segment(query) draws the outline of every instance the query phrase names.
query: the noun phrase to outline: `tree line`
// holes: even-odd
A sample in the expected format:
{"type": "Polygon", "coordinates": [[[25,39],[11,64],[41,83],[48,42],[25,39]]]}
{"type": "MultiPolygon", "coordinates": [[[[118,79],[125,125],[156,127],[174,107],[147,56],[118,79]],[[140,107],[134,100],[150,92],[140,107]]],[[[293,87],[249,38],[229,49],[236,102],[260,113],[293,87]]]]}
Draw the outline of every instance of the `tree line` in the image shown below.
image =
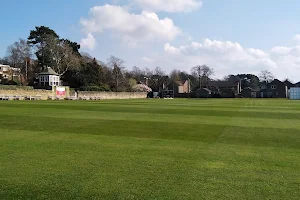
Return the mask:
{"type": "MultiPolygon", "coordinates": [[[[63,83],[71,87],[81,90],[108,91],[132,91],[132,87],[140,82],[146,84],[156,92],[163,88],[174,84],[179,81],[190,80],[192,90],[199,88],[207,87],[214,74],[214,69],[206,65],[198,65],[192,68],[190,73],[178,70],[173,70],[169,75],[158,66],[154,70],[147,68],[140,68],[135,66],[130,70],[126,69],[124,60],[114,56],[109,57],[106,62],[100,61],[87,53],[80,52],[80,44],[60,37],[55,31],[48,27],[43,26],[39,26],[32,30],[27,39],[20,39],[14,43],[7,47],[6,56],[0,59],[0,64],[7,64],[12,67],[20,69],[21,76],[21,80],[15,80],[14,84],[34,86],[36,83],[36,76],[47,67],[50,67],[59,74],[63,83]]],[[[255,75],[250,74],[230,75],[223,78],[222,81],[228,81],[238,79],[242,81],[243,87],[257,88],[262,82],[274,79],[272,73],[268,71],[262,71],[259,77],[255,75]]],[[[2,83],[6,83],[2,76],[2,83]]]]}

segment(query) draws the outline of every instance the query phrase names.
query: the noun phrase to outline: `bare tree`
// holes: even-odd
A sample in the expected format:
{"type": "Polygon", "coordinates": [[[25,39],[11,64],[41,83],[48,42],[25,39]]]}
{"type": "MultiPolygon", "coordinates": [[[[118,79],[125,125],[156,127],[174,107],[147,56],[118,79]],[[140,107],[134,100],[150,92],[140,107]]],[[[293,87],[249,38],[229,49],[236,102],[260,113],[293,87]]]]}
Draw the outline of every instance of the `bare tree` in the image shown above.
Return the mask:
{"type": "Polygon", "coordinates": [[[114,56],[111,56],[108,60],[108,64],[112,69],[112,76],[114,84],[114,86],[117,92],[119,91],[120,84],[122,83],[124,77],[123,73],[124,67],[124,61],[121,59],[114,56]]]}
{"type": "Polygon", "coordinates": [[[267,83],[272,82],[270,81],[274,80],[275,77],[273,76],[275,75],[271,74],[273,73],[267,70],[262,70],[264,71],[261,71],[259,75],[260,81],[267,83]]]}
{"type": "Polygon", "coordinates": [[[195,75],[195,78],[198,78],[199,86],[199,88],[201,88],[205,86],[207,86],[208,83],[212,75],[214,75],[214,69],[211,68],[206,65],[199,65],[197,66],[192,68],[192,73],[194,77],[195,75]]]}
{"type": "Polygon", "coordinates": [[[57,39],[57,38],[50,35],[49,34],[46,39],[47,44],[44,51],[47,53],[50,58],[51,62],[51,67],[61,76],[65,74],[69,69],[78,67],[79,63],[80,60],[78,56],[74,51],[72,47],[66,41],[57,39]]]}
{"type": "Polygon", "coordinates": [[[143,71],[143,74],[147,77],[149,77],[153,76],[154,73],[153,70],[150,69],[146,67],[143,71]]]}
{"type": "Polygon", "coordinates": [[[180,73],[182,73],[178,70],[172,70],[170,74],[170,79],[173,81],[180,81],[181,77],[180,79],[180,73]]]}
{"type": "Polygon", "coordinates": [[[139,68],[135,66],[134,66],[130,72],[129,72],[134,79],[139,82],[144,81],[144,76],[143,71],[139,68]]]}
{"type": "Polygon", "coordinates": [[[9,64],[8,58],[6,57],[2,57],[4,58],[0,58],[0,64],[9,64]]]}
{"type": "Polygon", "coordinates": [[[153,71],[153,73],[152,71],[147,72],[150,74],[150,72],[153,74],[152,75],[147,77],[149,77],[149,86],[155,91],[160,91],[160,89],[164,89],[168,82],[169,78],[166,74],[160,67],[156,67],[153,71]]]}
{"type": "Polygon", "coordinates": [[[16,67],[17,65],[17,63],[19,63],[21,59],[20,56],[20,54],[17,47],[16,48],[15,44],[8,46],[6,53],[7,53],[7,58],[9,63],[12,67],[16,67]]]}
{"type": "Polygon", "coordinates": [[[16,68],[20,68],[21,73],[22,73],[25,78],[25,79],[27,83],[28,77],[28,69],[32,55],[31,47],[30,46],[27,42],[27,41],[23,39],[19,39],[19,40],[11,45],[7,48],[7,54],[6,59],[7,57],[8,62],[12,67],[16,68]]]}

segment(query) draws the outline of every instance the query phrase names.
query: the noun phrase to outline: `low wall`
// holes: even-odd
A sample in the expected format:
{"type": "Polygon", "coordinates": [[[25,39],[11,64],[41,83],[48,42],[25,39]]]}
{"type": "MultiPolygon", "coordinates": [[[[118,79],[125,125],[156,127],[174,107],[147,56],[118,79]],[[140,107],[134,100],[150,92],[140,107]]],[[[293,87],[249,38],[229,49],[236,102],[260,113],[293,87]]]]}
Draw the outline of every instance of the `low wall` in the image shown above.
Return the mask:
{"type": "Polygon", "coordinates": [[[102,99],[143,99],[147,98],[147,93],[141,92],[101,92],[83,91],[78,91],[78,98],[83,98],[96,97],[102,99]]]}
{"type": "MultiPolygon", "coordinates": [[[[16,96],[21,97],[31,96],[31,97],[35,96],[39,96],[42,100],[46,100],[50,97],[54,98],[55,96],[56,98],[56,90],[54,86],[52,90],[35,89],[28,87],[23,87],[25,88],[19,87],[0,87],[0,96],[5,96],[12,97],[16,96]]],[[[109,99],[143,99],[147,98],[147,93],[145,92],[110,92],[78,91],[77,93],[77,97],[80,98],[90,98],[109,99]]],[[[66,92],[64,96],[59,97],[63,98],[71,96],[76,96],[75,91],[70,89],[69,87],[64,87],[66,88],[66,92]]]]}
{"type": "Polygon", "coordinates": [[[16,89],[14,90],[0,90],[0,96],[23,96],[21,97],[30,96],[40,96],[42,100],[46,100],[49,98],[47,97],[53,96],[53,94],[52,90],[48,90],[36,89],[30,90],[16,89]]]}

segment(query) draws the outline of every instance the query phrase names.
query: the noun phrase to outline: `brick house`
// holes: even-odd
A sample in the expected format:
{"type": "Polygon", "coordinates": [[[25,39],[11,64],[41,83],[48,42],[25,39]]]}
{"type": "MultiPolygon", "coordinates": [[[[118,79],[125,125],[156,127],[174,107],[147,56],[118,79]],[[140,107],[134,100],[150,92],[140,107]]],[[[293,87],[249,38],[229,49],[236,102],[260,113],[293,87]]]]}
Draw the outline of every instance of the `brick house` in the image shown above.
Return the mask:
{"type": "Polygon", "coordinates": [[[191,92],[191,87],[190,82],[189,80],[186,80],[182,81],[176,81],[168,85],[169,90],[170,89],[173,89],[175,94],[187,94],[191,92]]]}

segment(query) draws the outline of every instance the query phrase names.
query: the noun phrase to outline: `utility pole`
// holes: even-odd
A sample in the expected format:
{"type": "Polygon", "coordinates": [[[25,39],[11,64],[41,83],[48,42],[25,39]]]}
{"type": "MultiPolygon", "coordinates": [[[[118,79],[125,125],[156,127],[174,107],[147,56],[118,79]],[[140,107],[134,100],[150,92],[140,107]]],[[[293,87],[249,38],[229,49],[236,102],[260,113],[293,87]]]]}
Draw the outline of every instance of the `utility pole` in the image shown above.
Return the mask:
{"type": "Polygon", "coordinates": [[[27,83],[28,79],[28,60],[30,59],[26,58],[25,61],[26,73],[25,71],[26,75],[25,73],[26,81],[27,83]]]}

